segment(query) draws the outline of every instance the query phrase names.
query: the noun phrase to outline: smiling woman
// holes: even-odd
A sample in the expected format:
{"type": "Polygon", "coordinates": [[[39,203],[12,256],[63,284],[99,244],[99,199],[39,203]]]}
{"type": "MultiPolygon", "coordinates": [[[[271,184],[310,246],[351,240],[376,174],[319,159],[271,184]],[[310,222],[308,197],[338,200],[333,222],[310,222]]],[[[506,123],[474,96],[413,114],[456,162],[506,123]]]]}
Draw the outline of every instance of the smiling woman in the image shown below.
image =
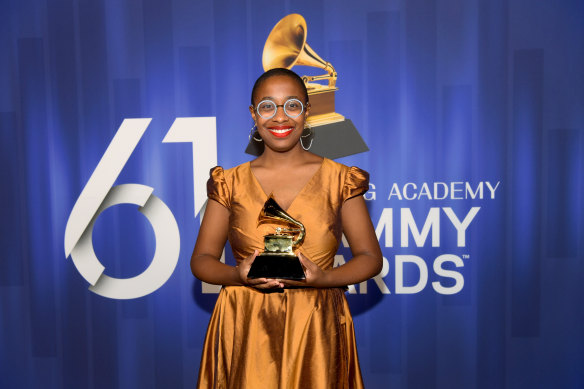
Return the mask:
{"type": "Polygon", "coordinates": [[[209,324],[201,361],[198,388],[300,388],[359,388],[363,386],[357,355],[352,319],[344,294],[344,286],[367,280],[381,271],[382,259],[380,248],[362,195],[368,188],[368,174],[359,168],[346,166],[308,152],[302,147],[301,139],[310,106],[303,81],[294,73],[286,69],[273,69],[263,74],[254,85],[250,112],[257,129],[254,139],[265,143],[264,152],[254,160],[228,170],[218,167],[212,169],[208,187],[209,201],[191,260],[193,275],[206,282],[223,285],[209,324]],[[301,281],[269,278],[247,278],[250,267],[264,246],[264,236],[273,226],[257,226],[258,216],[270,194],[284,211],[305,226],[306,236],[296,252],[307,278],[301,281]],[[354,257],[344,265],[333,269],[334,256],[344,232],[354,257]],[[235,267],[222,264],[219,259],[228,238],[237,263],[235,267]]]}
{"type": "Polygon", "coordinates": [[[302,80],[294,73],[286,69],[277,68],[267,72],[257,80],[252,93],[252,104],[249,109],[256,126],[257,131],[266,147],[274,151],[283,152],[288,151],[294,147],[301,148],[300,137],[304,129],[305,120],[310,110],[306,88],[302,80]],[[279,141],[274,143],[275,138],[279,141]]]}

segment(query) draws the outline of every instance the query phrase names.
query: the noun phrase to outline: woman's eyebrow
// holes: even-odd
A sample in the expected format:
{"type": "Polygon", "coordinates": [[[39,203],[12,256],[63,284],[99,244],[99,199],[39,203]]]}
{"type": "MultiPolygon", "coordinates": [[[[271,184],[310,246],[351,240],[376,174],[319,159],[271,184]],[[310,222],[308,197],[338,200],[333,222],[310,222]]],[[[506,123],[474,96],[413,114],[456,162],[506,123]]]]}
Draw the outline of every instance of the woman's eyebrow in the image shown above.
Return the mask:
{"type": "MultiPolygon", "coordinates": [[[[276,98],[272,96],[263,96],[265,97],[261,97],[260,100],[270,99],[274,100],[276,98]]],[[[299,97],[295,95],[292,95],[284,97],[287,99],[293,98],[297,98],[299,97]]]]}

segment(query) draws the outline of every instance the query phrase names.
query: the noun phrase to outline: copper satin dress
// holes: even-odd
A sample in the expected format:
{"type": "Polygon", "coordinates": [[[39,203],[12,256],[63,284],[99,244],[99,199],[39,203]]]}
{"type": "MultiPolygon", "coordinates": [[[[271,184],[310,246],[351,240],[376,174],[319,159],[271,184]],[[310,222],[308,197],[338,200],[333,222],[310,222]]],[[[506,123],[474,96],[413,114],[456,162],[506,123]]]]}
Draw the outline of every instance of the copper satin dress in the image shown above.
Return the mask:
{"type": "MultiPolygon", "coordinates": [[[[266,293],[248,286],[224,286],[221,290],[209,323],[202,354],[198,383],[198,388],[308,388],[312,389],[351,388],[362,388],[363,384],[358,361],[352,317],[342,288],[319,289],[315,288],[280,289],[266,293]]],[[[299,250],[324,270],[331,268],[340,242],[342,231],[340,210],[344,200],[363,194],[368,188],[368,173],[355,167],[349,167],[325,158],[320,168],[298,194],[286,211],[306,226],[306,237],[299,250]]],[[[268,197],[253,174],[249,162],[228,170],[218,167],[212,169],[208,185],[208,198],[218,202],[230,210],[228,239],[237,262],[252,254],[255,249],[263,251],[263,236],[273,232],[274,225],[257,225],[257,216],[268,197]]]]}

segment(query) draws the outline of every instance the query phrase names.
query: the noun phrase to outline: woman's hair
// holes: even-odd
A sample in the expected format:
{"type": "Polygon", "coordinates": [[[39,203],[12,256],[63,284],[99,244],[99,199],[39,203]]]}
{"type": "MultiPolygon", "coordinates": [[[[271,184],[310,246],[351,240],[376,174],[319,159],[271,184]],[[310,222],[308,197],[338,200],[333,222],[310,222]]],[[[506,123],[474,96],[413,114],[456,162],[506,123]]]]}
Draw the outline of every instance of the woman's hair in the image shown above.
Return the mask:
{"type": "Polygon", "coordinates": [[[267,71],[260,76],[255,82],[252,90],[251,99],[251,105],[254,106],[254,100],[256,93],[259,88],[265,81],[271,77],[276,76],[285,76],[289,77],[298,84],[303,92],[304,96],[304,105],[309,101],[307,89],[305,84],[301,77],[294,72],[288,69],[284,68],[274,68],[267,71]]]}

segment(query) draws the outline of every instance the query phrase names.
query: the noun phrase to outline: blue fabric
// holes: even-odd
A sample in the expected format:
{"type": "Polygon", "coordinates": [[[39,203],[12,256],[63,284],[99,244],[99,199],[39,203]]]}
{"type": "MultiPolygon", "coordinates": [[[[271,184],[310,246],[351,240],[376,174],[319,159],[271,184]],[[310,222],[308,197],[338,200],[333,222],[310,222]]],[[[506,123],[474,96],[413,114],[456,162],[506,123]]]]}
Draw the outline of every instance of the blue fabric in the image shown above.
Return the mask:
{"type": "MultiPolygon", "coordinates": [[[[362,2],[313,0],[296,2],[151,0],[120,2],[10,0],[2,2],[0,16],[0,178],[2,183],[0,285],[0,387],[141,387],[192,387],[195,383],[204,333],[216,294],[202,292],[202,284],[190,275],[189,262],[201,217],[194,217],[192,147],[187,144],[161,142],[176,117],[217,117],[217,163],[228,169],[252,158],[244,153],[251,124],[248,108],[252,83],[262,73],[261,53],[271,27],[287,13],[298,12],[307,19],[309,45],[338,70],[336,111],[352,120],[371,151],[337,160],[369,171],[371,187],[365,196],[389,269],[385,276],[351,288],[347,297],[354,315],[363,377],[367,388],[540,387],[584,387],[584,315],[582,274],[584,270],[584,109],[584,2],[535,2],[527,0],[424,0],[362,2]],[[65,225],[76,200],[124,118],[149,117],[153,120],[116,182],[148,184],[172,211],[181,232],[180,262],[169,280],[156,292],[133,301],[110,300],[94,294],[63,251],[65,225]],[[464,287],[453,295],[440,294],[432,283],[454,288],[456,279],[436,273],[433,265],[444,253],[459,257],[463,267],[447,260],[441,268],[462,275],[464,287]],[[412,294],[398,293],[398,282],[412,288],[422,275],[410,256],[420,257],[429,274],[423,290],[412,294]],[[464,246],[447,211],[448,207],[461,223],[472,207],[481,207],[466,229],[464,246]],[[421,247],[416,246],[414,235],[436,218],[421,247]],[[436,248],[432,244],[432,232],[441,229],[436,248]],[[402,262],[402,279],[395,281],[398,265],[402,262]],[[493,199],[487,183],[498,186],[493,199]]],[[[152,228],[132,205],[109,208],[97,221],[92,237],[96,253],[112,277],[134,277],[148,266],[156,248],[152,228]]],[[[350,259],[350,249],[341,246],[337,263],[350,259]]],[[[317,74],[321,71],[295,67],[300,74],[317,74]]]]}

